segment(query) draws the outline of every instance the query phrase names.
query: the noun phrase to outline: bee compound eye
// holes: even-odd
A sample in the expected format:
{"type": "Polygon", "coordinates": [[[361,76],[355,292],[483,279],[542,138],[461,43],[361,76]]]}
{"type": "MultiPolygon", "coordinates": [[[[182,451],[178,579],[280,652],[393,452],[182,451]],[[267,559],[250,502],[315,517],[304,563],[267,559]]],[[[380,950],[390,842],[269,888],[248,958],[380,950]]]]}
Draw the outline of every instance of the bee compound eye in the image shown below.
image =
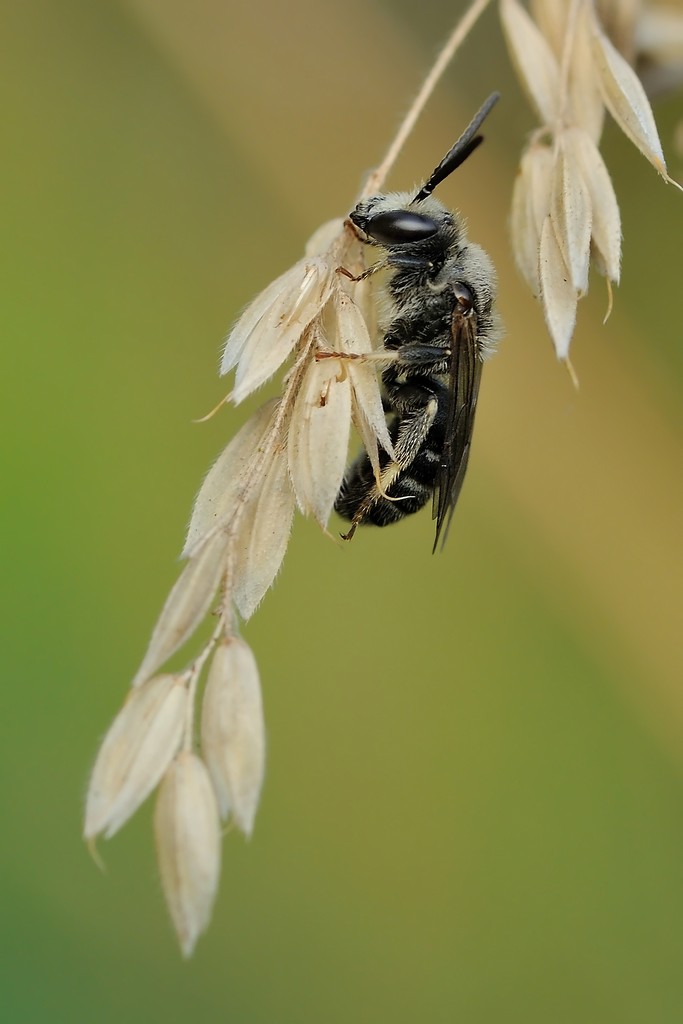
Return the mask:
{"type": "Polygon", "coordinates": [[[431,218],[424,215],[404,210],[382,212],[370,217],[364,226],[366,233],[379,243],[386,246],[420,241],[431,237],[438,232],[438,224],[431,218]]]}
{"type": "Polygon", "coordinates": [[[473,309],[475,298],[472,289],[467,285],[461,282],[457,282],[454,286],[454,290],[457,304],[460,313],[465,316],[470,315],[473,309]]]}

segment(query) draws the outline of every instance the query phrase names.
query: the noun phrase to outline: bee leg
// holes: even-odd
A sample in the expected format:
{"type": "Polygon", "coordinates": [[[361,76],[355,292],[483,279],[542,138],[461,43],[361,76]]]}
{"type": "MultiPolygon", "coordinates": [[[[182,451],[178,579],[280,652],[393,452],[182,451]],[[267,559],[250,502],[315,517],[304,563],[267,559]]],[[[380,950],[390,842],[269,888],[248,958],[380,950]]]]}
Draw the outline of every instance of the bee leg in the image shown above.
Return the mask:
{"type": "Polygon", "coordinates": [[[316,361],[328,359],[336,359],[344,361],[350,361],[369,362],[389,366],[394,363],[397,367],[412,368],[431,368],[448,360],[451,355],[451,349],[447,347],[440,347],[424,344],[403,345],[400,349],[380,349],[363,353],[317,350],[315,354],[316,361]]]}
{"type": "Polygon", "coordinates": [[[375,273],[389,266],[389,259],[384,259],[372,265],[359,275],[353,275],[349,270],[342,266],[336,267],[336,273],[340,274],[352,282],[356,283],[366,279],[375,273]]]}
{"type": "Polygon", "coordinates": [[[379,483],[375,478],[368,456],[364,452],[351,469],[334,504],[338,513],[351,521],[351,527],[344,539],[350,539],[360,523],[367,520],[377,525],[386,525],[418,510],[429,500],[433,488],[407,474],[421,450],[438,413],[439,401],[434,392],[419,385],[406,384],[393,389],[395,393],[391,397],[391,406],[399,415],[391,425],[390,430],[396,458],[389,461],[388,455],[381,463],[379,483]],[[385,491],[393,485],[394,493],[388,498],[385,491]]]}
{"type": "MultiPolygon", "coordinates": [[[[391,351],[395,352],[395,369],[388,372],[395,374],[399,373],[402,368],[407,369],[432,369],[447,361],[451,355],[451,348],[444,346],[436,346],[427,344],[411,343],[391,351]]],[[[419,405],[422,400],[422,394],[427,390],[419,387],[419,393],[413,394],[413,400],[419,405]]],[[[411,387],[414,385],[402,385],[402,387],[411,387]]]]}
{"type": "Polygon", "coordinates": [[[315,360],[319,361],[327,359],[337,359],[343,361],[349,361],[370,362],[387,365],[397,362],[399,358],[399,353],[382,349],[378,350],[362,353],[317,350],[315,353],[315,360]]]}
{"type": "Polygon", "coordinates": [[[419,385],[409,383],[387,388],[388,398],[399,419],[399,426],[394,448],[396,459],[394,464],[398,467],[398,472],[403,472],[409,468],[422,448],[439,410],[439,398],[433,391],[419,385]]]}

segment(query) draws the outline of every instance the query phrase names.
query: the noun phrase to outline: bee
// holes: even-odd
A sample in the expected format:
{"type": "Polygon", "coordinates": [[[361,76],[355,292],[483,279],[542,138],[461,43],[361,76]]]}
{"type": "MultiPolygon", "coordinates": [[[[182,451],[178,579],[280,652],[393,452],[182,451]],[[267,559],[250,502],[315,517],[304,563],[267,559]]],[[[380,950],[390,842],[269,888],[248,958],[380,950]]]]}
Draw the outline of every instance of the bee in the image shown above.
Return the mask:
{"type": "Polygon", "coordinates": [[[419,510],[433,497],[432,515],[436,522],[434,549],[445,540],[467,468],[484,357],[497,339],[497,321],[493,309],[496,292],[495,270],[485,251],[467,239],[461,218],[432,196],[433,190],[471,155],[484,139],[478,130],[500,96],[496,92],[488,98],[462,134],[417,193],[379,194],[360,202],[348,217],[362,243],[375,249],[376,261],[358,278],[340,270],[355,281],[386,270],[382,283],[373,282],[373,300],[387,364],[381,375],[384,407],[395,458],[381,452],[379,480],[366,452],[362,452],[347,473],[335,503],[335,510],[352,524],[344,538],[350,538],[359,524],[387,525],[419,510]]]}

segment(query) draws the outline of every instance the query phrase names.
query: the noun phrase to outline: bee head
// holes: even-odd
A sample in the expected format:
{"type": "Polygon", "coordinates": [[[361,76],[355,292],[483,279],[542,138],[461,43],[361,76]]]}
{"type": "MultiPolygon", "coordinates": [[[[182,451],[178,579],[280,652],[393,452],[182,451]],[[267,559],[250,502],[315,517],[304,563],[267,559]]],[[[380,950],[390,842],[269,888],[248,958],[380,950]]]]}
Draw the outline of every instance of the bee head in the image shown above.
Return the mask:
{"type": "Polygon", "coordinates": [[[350,216],[350,220],[366,237],[367,242],[389,248],[397,246],[412,245],[433,238],[443,226],[453,226],[453,218],[443,206],[435,200],[431,200],[428,210],[420,211],[413,208],[414,201],[408,192],[376,196],[359,203],[350,216]]]}
{"type": "Polygon", "coordinates": [[[365,234],[368,242],[390,248],[424,242],[445,230],[448,235],[455,229],[453,217],[441,203],[431,197],[434,189],[472,154],[483,140],[483,136],[478,134],[479,128],[499,97],[499,93],[493,93],[484,103],[464,132],[413,197],[407,194],[379,195],[360,202],[350,215],[351,222],[365,234]]]}

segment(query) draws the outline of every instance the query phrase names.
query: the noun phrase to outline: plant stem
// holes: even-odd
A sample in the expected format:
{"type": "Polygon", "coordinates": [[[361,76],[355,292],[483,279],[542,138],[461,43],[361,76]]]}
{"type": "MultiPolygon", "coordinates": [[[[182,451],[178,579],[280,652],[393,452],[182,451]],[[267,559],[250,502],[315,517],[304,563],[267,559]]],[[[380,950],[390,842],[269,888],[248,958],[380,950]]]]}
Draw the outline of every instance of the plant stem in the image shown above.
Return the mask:
{"type": "Polygon", "coordinates": [[[218,622],[210,638],[203,649],[195,659],[187,671],[188,681],[188,707],[183,744],[183,751],[191,751],[193,747],[195,706],[197,686],[201,672],[206,661],[213,650],[223,630],[223,614],[218,617],[218,622]]]}
{"type": "Polygon", "coordinates": [[[390,145],[382,163],[370,174],[360,198],[367,198],[380,191],[388,174],[415,125],[444,71],[480,16],[489,4],[490,0],[474,0],[449,37],[427,75],[420,89],[390,145]]]}

